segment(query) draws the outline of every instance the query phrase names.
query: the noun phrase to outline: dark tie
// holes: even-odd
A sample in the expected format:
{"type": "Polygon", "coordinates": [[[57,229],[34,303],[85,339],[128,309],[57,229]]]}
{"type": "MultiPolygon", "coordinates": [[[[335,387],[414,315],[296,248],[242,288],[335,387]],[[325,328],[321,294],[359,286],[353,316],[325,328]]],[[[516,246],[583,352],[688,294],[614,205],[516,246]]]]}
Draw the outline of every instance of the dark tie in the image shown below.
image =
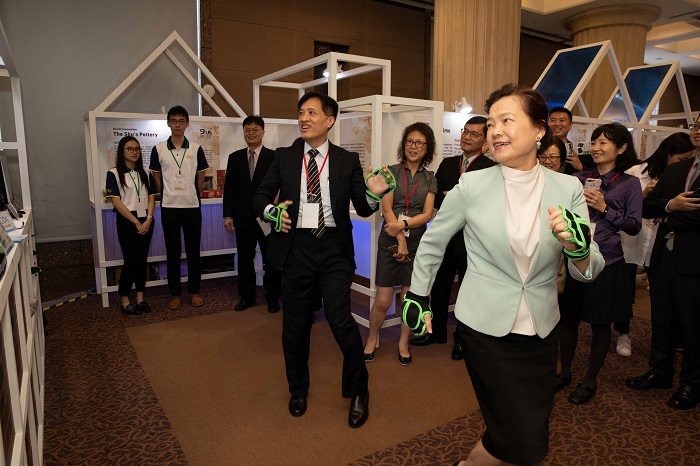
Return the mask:
{"type": "Polygon", "coordinates": [[[325,230],[325,223],[321,193],[319,172],[317,163],[315,159],[316,156],[319,152],[315,149],[311,149],[308,153],[309,157],[308,170],[308,182],[312,184],[310,192],[307,187],[308,196],[306,201],[310,202],[315,202],[319,204],[318,228],[313,229],[311,232],[314,236],[318,237],[322,236],[325,230]]]}
{"type": "Polygon", "coordinates": [[[690,190],[698,176],[700,172],[700,162],[695,161],[693,166],[689,174],[687,181],[686,191],[690,190]]]}
{"type": "Polygon", "coordinates": [[[250,179],[252,180],[255,168],[255,151],[251,149],[249,149],[249,161],[248,159],[249,171],[250,179]]]}

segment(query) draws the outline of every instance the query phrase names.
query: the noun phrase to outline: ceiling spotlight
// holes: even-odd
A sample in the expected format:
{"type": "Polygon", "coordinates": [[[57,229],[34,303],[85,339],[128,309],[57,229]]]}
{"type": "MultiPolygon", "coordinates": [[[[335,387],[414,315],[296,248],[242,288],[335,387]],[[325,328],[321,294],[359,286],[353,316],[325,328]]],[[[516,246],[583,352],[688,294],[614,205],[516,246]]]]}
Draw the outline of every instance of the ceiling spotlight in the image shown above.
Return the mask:
{"type": "Polygon", "coordinates": [[[459,101],[455,101],[453,105],[453,111],[456,112],[463,114],[469,114],[473,109],[471,105],[469,105],[465,97],[462,97],[459,101]]]}

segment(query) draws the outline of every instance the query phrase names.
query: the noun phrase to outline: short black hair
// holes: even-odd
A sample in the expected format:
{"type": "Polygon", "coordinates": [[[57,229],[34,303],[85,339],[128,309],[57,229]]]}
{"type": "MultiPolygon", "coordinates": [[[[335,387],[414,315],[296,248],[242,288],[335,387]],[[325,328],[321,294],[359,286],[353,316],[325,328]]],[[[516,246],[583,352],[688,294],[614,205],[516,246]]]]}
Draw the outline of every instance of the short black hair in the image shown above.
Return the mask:
{"type": "Polygon", "coordinates": [[[300,110],[303,104],[307,101],[313,98],[317,98],[320,100],[322,109],[326,116],[331,116],[337,119],[338,111],[339,108],[337,103],[334,99],[327,95],[315,92],[309,92],[301,97],[298,103],[297,109],[300,110]]]}
{"type": "Polygon", "coordinates": [[[619,123],[611,123],[602,125],[594,129],[591,136],[591,143],[602,135],[613,143],[619,149],[626,144],[626,148],[622,153],[617,155],[615,163],[615,168],[620,172],[624,172],[639,162],[635,148],[633,139],[630,132],[626,127],[619,123]]]}
{"type": "Polygon", "coordinates": [[[264,119],[257,115],[248,115],[243,121],[242,126],[244,127],[251,124],[255,124],[259,125],[264,131],[265,126],[264,119]]]}
{"type": "Polygon", "coordinates": [[[173,116],[179,115],[185,117],[185,120],[189,122],[189,116],[187,110],[183,107],[178,105],[173,107],[168,111],[166,120],[170,120],[173,116]]]}
{"type": "Polygon", "coordinates": [[[568,151],[566,146],[562,140],[558,138],[552,138],[552,142],[549,146],[541,145],[540,149],[537,151],[538,156],[544,154],[544,152],[550,148],[550,147],[555,146],[559,152],[560,156],[560,162],[562,166],[566,163],[566,158],[568,151]]]}
{"type": "Polygon", "coordinates": [[[549,112],[549,114],[550,118],[553,113],[564,113],[568,115],[569,121],[573,122],[573,116],[570,110],[564,107],[560,106],[552,108],[549,112]]]}
{"type": "Polygon", "coordinates": [[[485,137],[487,134],[487,118],[486,118],[482,116],[475,116],[471,118],[465,123],[465,127],[467,125],[475,125],[479,124],[484,126],[482,130],[485,137]]]}

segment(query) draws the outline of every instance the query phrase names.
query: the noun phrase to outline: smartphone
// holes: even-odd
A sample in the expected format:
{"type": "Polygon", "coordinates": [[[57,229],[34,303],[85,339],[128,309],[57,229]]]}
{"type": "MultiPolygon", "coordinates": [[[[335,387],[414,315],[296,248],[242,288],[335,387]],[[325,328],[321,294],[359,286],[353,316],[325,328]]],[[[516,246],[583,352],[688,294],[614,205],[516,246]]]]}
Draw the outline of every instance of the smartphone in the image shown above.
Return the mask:
{"type": "Polygon", "coordinates": [[[398,245],[393,245],[386,248],[393,254],[397,254],[398,252],[398,245]]]}
{"type": "Polygon", "coordinates": [[[584,189],[586,191],[599,191],[602,183],[602,179],[596,178],[587,178],[585,182],[584,189]]]}

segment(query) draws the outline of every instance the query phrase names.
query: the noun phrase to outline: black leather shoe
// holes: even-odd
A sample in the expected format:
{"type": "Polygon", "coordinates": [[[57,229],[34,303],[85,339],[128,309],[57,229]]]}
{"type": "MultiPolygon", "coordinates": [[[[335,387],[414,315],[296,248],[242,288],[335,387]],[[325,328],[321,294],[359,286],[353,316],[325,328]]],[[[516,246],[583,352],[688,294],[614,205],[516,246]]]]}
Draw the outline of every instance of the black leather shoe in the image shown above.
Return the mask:
{"type": "Polygon", "coordinates": [[[237,312],[243,311],[254,305],[255,305],[255,299],[250,299],[244,298],[239,301],[239,303],[234,307],[234,311],[239,311],[237,312]]]}
{"type": "Polygon", "coordinates": [[[662,377],[655,374],[651,370],[642,375],[631,378],[627,378],[625,382],[628,387],[639,390],[645,390],[657,388],[661,388],[665,389],[672,388],[672,377],[662,377]]]}
{"type": "Polygon", "coordinates": [[[686,410],[694,408],[698,403],[700,397],[699,394],[700,391],[688,385],[682,384],[677,390],[667,403],[672,408],[680,410],[686,410]]]}
{"type": "Polygon", "coordinates": [[[369,410],[369,392],[365,390],[365,394],[354,396],[351,401],[348,419],[349,426],[353,428],[358,428],[362,426],[368,418],[369,410]]]}
{"type": "Polygon", "coordinates": [[[420,337],[411,339],[409,344],[416,346],[426,346],[434,344],[443,344],[447,342],[447,337],[439,338],[430,333],[426,333],[426,334],[420,337]]]}
{"type": "Polygon", "coordinates": [[[289,402],[289,411],[291,415],[295,417],[299,417],[303,415],[306,411],[307,407],[307,397],[305,396],[298,398],[292,397],[289,402]]]}
{"type": "Polygon", "coordinates": [[[563,376],[560,373],[555,375],[555,393],[558,392],[571,383],[572,379],[571,375],[567,378],[563,376]]]}
{"type": "Polygon", "coordinates": [[[452,349],[451,356],[452,360],[463,360],[464,358],[462,346],[460,343],[455,343],[452,349]]]}
{"type": "Polygon", "coordinates": [[[375,357],[375,351],[370,352],[372,353],[364,353],[364,361],[366,362],[370,362],[374,361],[375,357]]]}
{"type": "Polygon", "coordinates": [[[276,313],[280,310],[280,306],[278,298],[268,298],[267,300],[268,312],[271,313],[276,313]]]}
{"type": "Polygon", "coordinates": [[[126,306],[120,305],[120,310],[123,314],[132,316],[135,315],[139,315],[139,311],[137,307],[134,304],[130,303],[126,306]]]}
{"type": "Polygon", "coordinates": [[[403,366],[407,366],[411,364],[412,360],[412,356],[410,355],[407,357],[403,357],[399,351],[398,355],[398,359],[399,363],[403,366]]]}
{"type": "Polygon", "coordinates": [[[597,386],[591,388],[587,385],[583,383],[579,383],[576,389],[569,395],[568,400],[570,403],[578,405],[584,404],[590,400],[594,396],[597,389],[597,386]]]}

